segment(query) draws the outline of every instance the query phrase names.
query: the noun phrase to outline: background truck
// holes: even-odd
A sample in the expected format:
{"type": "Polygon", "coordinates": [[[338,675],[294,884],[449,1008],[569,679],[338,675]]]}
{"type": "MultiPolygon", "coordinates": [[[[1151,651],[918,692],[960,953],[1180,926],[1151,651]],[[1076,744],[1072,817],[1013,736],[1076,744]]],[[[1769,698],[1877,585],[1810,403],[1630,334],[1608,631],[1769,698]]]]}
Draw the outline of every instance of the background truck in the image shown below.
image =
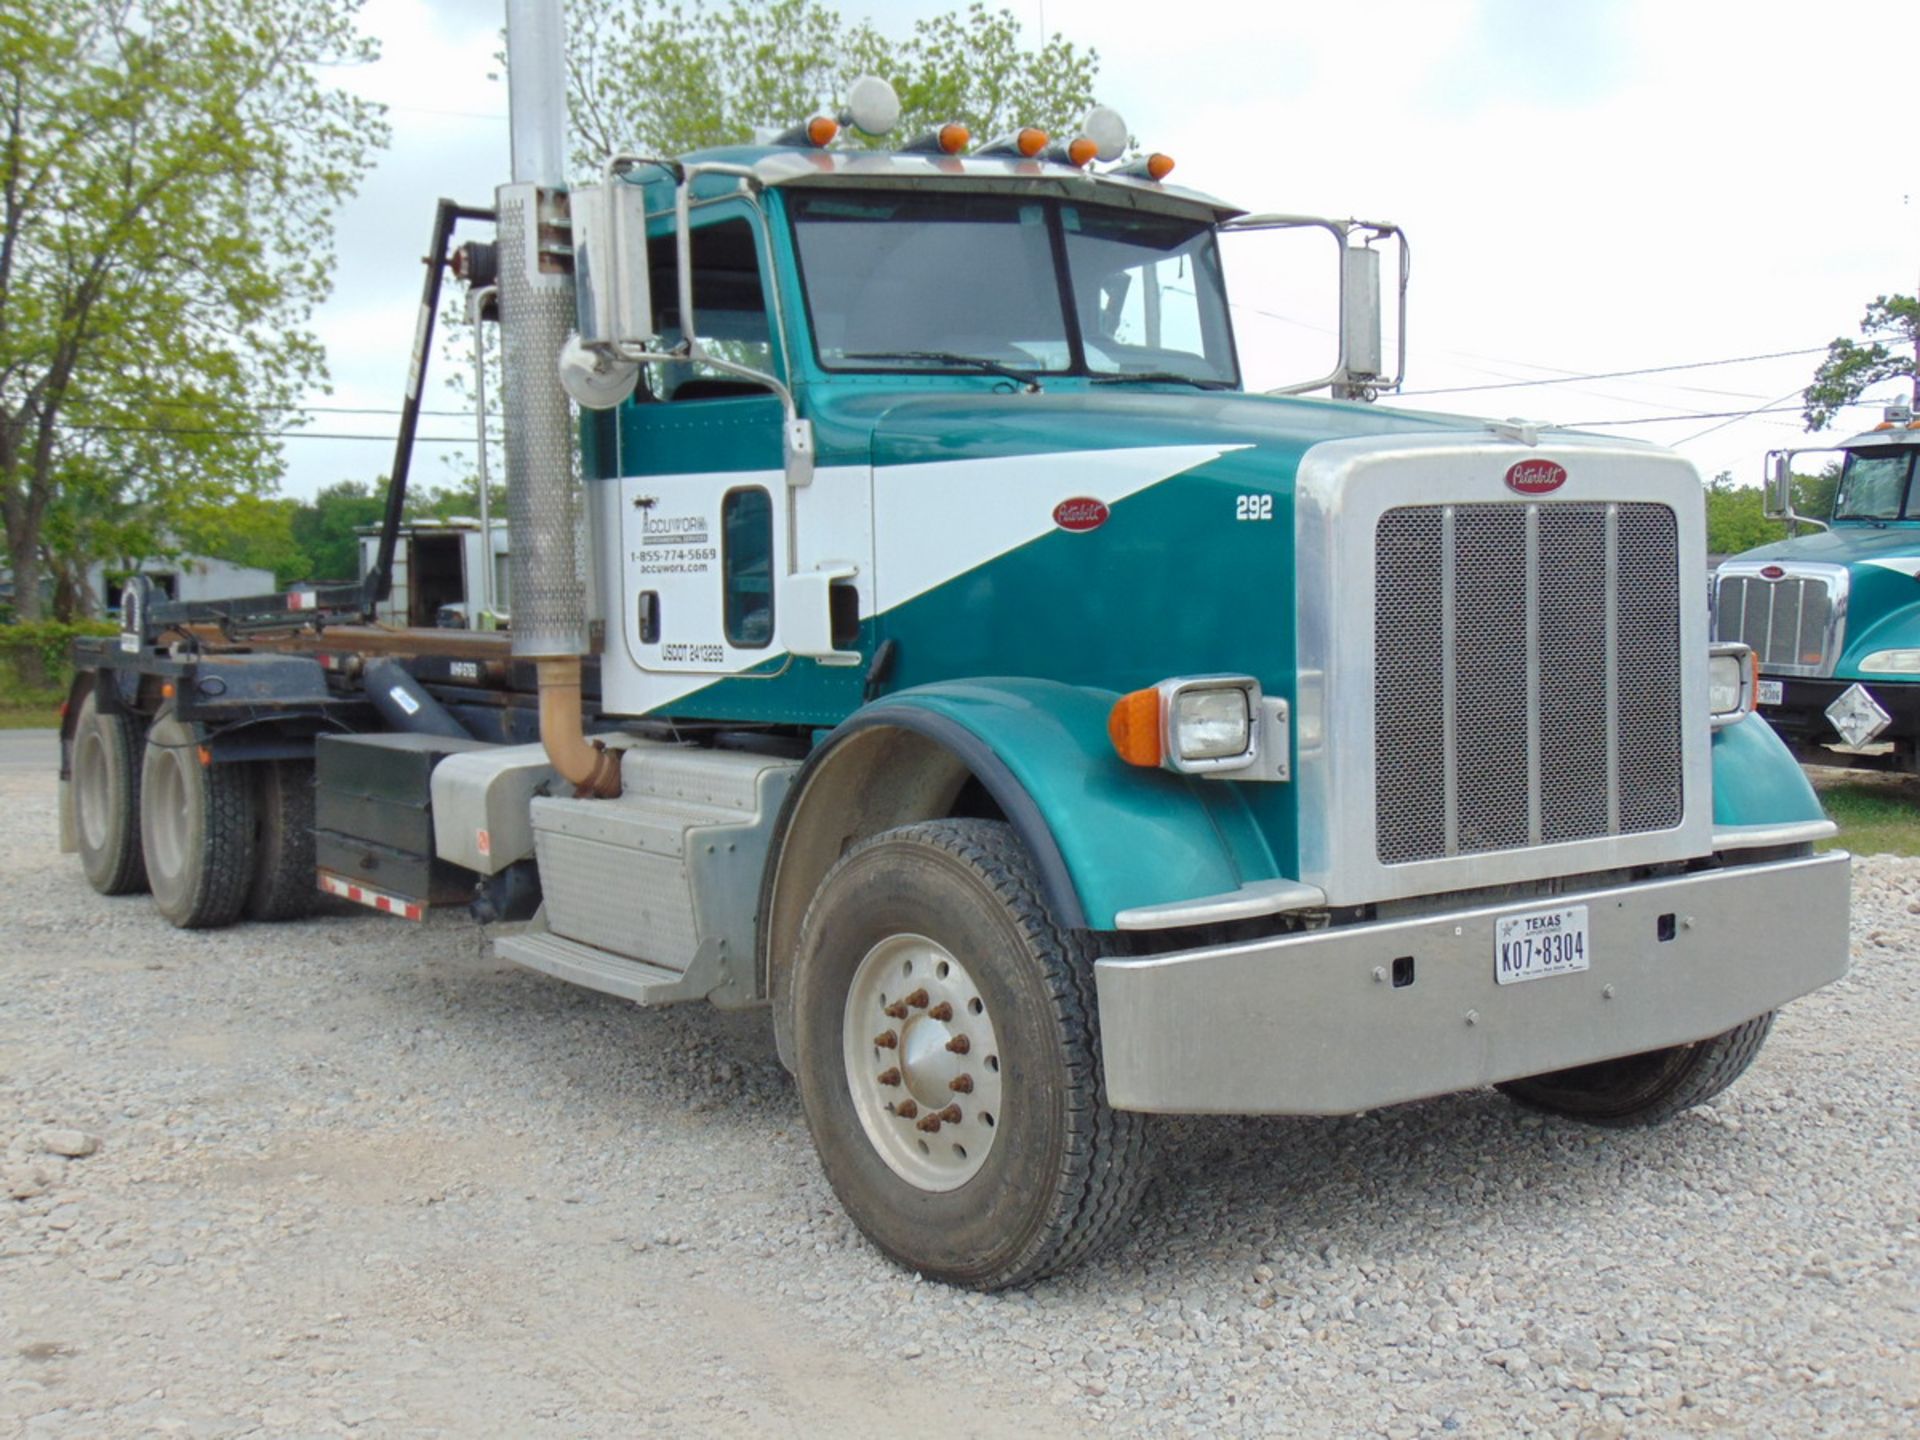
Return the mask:
{"type": "Polygon", "coordinates": [[[1127,130],[1107,111],[1063,143],[1026,130],[977,147],[953,124],[880,151],[840,143],[842,126],[884,135],[899,107],[880,80],[766,145],[607,161],[596,184],[562,188],[558,6],[511,5],[514,173],[490,212],[441,203],[423,300],[431,317],[443,268],[497,298],[504,358],[512,601],[510,633],[369,625],[390,572],[428,333],[417,340],[382,550],[365,584],[221,608],[134,603],[119,639],[84,645],[62,735],[65,834],[102,892],[143,889],[180,926],[288,915],[322,889],[413,920],[441,902],[520,923],[496,942],[506,958],[630,1000],[766,1007],[826,1172],[850,1215],[886,1254],[933,1277],[991,1289],[1069,1266],[1123,1226],[1147,1176],[1151,1112],[1339,1114],[1496,1082],[1522,1103],[1607,1125],[1654,1122],[1717,1093],[1753,1059],[1777,1007],[1845,972],[1849,858],[1812,849],[1834,829],[1753,702],[1749,651],[1709,640],[1699,477],[1672,453],[1578,434],[1243,391],[1218,240],[1223,232],[1320,226],[1336,243],[1344,321],[1339,367],[1305,384],[1361,398],[1398,383],[1382,362],[1380,269],[1395,227],[1246,213],[1167,181],[1164,155],[1126,161],[1127,130]],[[451,246],[456,224],[492,224],[495,241],[451,246]]]}
{"type": "Polygon", "coordinates": [[[1920,431],[1909,404],[1890,405],[1881,424],[1837,446],[1773,451],[1767,456],[1767,513],[1791,522],[1791,538],[1742,553],[1721,564],[1716,575],[1715,615],[1718,638],[1748,644],[1759,659],[1759,710],[1803,757],[1825,764],[1920,772],[1920,506],[1914,483],[1920,431]],[[1792,462],[1801,455],[1838,452],[1841,470],[1829,517],[1822,519],[1795,514],[1791,486],[1792,462]],[[1802,524],[1816,526],[1816,534],[1797,534],[1802,524]]]}

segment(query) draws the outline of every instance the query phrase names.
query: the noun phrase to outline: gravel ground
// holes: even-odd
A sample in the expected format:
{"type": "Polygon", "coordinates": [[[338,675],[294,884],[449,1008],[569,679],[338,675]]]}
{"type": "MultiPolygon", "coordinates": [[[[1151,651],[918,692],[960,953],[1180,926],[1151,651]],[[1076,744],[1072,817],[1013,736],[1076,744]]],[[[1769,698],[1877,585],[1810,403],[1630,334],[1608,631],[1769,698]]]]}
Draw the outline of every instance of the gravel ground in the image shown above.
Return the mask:
{"type": "Polygon", "coordinates": [[[1859,863],[1852,978],[1787,1010],[1754,1071],[1720,1102],[1652,1133],[1597,1133],[1528,1116],[1487,1091],[1347,1119],[1168,1122],[1164,1179],[1117,1250],[1031,1292],[989,1298],[916,1282],[869,1251],[834,1204],[760,1016],[639,1009],[496,963],[476,929],[449,915],[422,927],[363,913],[194,936],[169,930],[140,898],[102,900],[54,845],[54,785],[44,769],[0,762],[0,1131],[7,1192],[0,1194],[0,1431],[31,1436],[891,1434],[928,1417],[951,1435],[1189,1432],[1324,1435],[1893,1435],[1920,1431],[1920,1131],[1911,1061],[1920,1037],[1920,861],[1859,863]]]}

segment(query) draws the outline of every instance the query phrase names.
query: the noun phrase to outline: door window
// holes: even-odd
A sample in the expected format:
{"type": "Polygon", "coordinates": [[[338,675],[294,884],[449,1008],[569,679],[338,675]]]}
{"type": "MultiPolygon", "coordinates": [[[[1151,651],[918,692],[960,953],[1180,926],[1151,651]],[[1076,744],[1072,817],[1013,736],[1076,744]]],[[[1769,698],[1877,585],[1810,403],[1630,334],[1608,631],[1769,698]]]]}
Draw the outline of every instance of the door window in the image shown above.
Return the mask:
{"type": "Polygon", "coordinates": [[[737,648],[765,648],[773,635],[773,520],[770,493],[761,487],[745,487],[728,491],[722,504],[722,560],[724,595],[724,625],[728,643],[737,648]]]}

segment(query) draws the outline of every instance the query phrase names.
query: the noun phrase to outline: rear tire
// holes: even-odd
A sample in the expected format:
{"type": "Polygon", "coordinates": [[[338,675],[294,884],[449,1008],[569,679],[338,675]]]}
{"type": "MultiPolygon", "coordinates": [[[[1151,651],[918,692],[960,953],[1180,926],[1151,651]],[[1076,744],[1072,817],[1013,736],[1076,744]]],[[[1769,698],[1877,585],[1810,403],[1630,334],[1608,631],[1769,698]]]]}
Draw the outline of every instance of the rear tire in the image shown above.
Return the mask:
{"type": "Polygon", "coordinates": [[[1106,1104],[1091,960],[1083,935],[1059,928],[1046,908],[1032,863],[1009,825],[985,820],[942,820],[893,829],[853,848],[828,872],[804,920],[793,970],[795,1073],[815,1146],[842,1206],[873,1243],[895,1261],[942,1281],[989,1290],[1024,1284],[1077,1263],[1113,1237],[1131,1214],[1149,1173],[1145,1117],[1113,1110],[1106,1104]]]}
{"type": "Polygon", "coordinates": [[[214,928],[231,924],[241,913],[254,879],[254,796],[250,776],[237,764],[203,764],[198,732],[164,709],[148,730],[141,780],[141,836],[147,873],[156,909],[175,926],[187,929],[214,928]]]}
{"type": "Polygon", "coordinates": [[[84,872],[93,889],[106,896],[137,893],[148,889],[141,842],[140,811],[142,739],[138,726],[129,716],[100,711],[96,694],[90,691],[83,701],[75,725],[72,754],[71,791],[76,836],[84,872]]]}
{"type": "Polygon", "coordinates": [[[1604,1127],[1622,1128],[1657,1125],[1714,1098],[1740,1077],[1756,1057],[1771,1028],[1776,1012],[1768,1012],[1717,1036],[1691,1043],[1508,1082],[1497,1087],[1522,1106],[1604,1127]]]}
{"type": "Polygon", "coordinates": [[[248,919],[274,923],[311,915],[319,897],[315,873],[313,763],[302,759],[263,762],[255,766],[255,854],[253,879],[244,907],[248,919]]]}

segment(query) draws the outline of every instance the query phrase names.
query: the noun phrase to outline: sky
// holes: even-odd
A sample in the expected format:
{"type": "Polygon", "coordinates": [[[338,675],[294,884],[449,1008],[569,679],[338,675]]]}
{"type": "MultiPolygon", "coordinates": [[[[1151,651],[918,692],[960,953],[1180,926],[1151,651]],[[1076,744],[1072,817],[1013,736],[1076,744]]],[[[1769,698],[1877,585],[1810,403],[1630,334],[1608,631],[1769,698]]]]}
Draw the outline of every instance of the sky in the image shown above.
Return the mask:
{"type": "MultiPolygon", "coordinates": [[[[1757,484],[1767,449],[1807,444],[1796,402],[1829,340],[1856,330],[1871,298],[1920,287],[1920,162],[1913,143],[1911,58],[1920,52],[1920,7],[1911,0],[1836,0],[1821,6],[1762,0],[1371,0],[1365,4],[1134,0],[1002,0],[1036,44],[1043,27],[1099,54],[1098,99],[1120,110],[1142,146],[1176,158],[1174,180],[1248,209],[1394,221],[1408,232],[1412,257],[1404,405],[1585,426],[1674,446],[1702,472],[1757,484]],[[1673,366],[1666,374],[1579,378],[1673,366]]],[[[393,410],[403,389],[434,198],[486,204],[508,170],[505,84],[491,78],[503,11],[499,0],[367,0],[362,28],[381,42],[382,59],[333,78],[388,107],[393,143],[338,219],[336,288],[313,322],[329,353],[333,393],[311,395],[310,434],[287,441],[289,495],[386,473],[392,443],[318,438],[318,433],[392,436],[393,410]]],[[[1327,257],[1322,288],[1288,241],[1241,236],[1227,256],[1247,350],[1277,331],[1311,344],[1334,277],[1327,257]]],[[[442,484],[471,464],[471,417],[428,415],[420,433],[461,442],[423,446],[414,476],[442,484]]],[[[963,0],[838,5],[894,34],[963,0]]],[[[1826,433],[1842,437],[1879,420],[1878,405],[1850,411],[1826,433]]],[[[459,407],[437,355],[428,408],[459,407]]]]}

